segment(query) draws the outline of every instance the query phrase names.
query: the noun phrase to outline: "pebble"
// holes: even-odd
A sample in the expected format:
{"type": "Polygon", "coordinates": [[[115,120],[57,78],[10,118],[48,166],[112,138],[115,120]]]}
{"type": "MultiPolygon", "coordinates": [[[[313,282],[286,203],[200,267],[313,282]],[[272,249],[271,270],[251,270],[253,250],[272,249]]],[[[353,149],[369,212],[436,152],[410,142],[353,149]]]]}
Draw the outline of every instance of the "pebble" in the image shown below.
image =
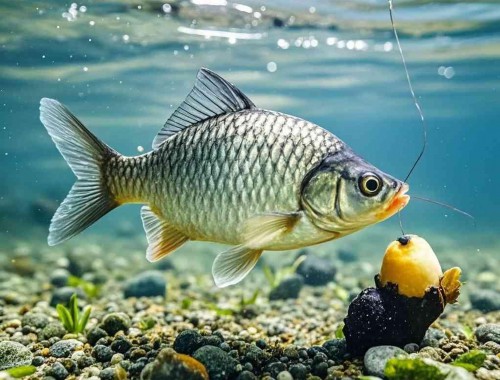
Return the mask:
{"type": "Polygon", "coordinates": [[[233,378],[236,374],[236,367],[239,363],[227,353],[218,347],[212,346],[203,346],[194,352],[193,357],[204,365],[208,372],[210,380],[227,380],[233,378]]]}
{"type": "Polygon", "coordinates": [[[46,325],[38,335],[39,339],[42,340],[48,340],[55,337],[61,338],[66,334],[66,330],[60,322],[50,322],[50,323],[46,325]]]}
{"type": "Polygon", "coordinates": [[[500,292],[490,289],[475,289],[470,292],[469,296],[472,307],[473,308],[485,313],[496,311],[500,310],[500,292]]]}
{"type": "Polygon", "coordinates": [[[0,344],[0,370],[2,370],[25,365],[30,365],[33,359],[33,355],[29,349],[23,345],[19,343],[11,341],[2,341],[0,344]]]}
{"type": "Polygon", "coordinates": [[[50,283],[55,287],[63,287],[67,285],[69,280],[70,274],[66,269],[61,268],[57,268],[52,271],[52,272],[50,276],[50,283]]]}
{"type": "Polygon", "coordinates": [[[103,319],[102,323],[101,328],[105,331],[111,336],[114,336],[117,332],[122,331],[126,332],[129,328],[131,323],[130,319],[127,314],[120,312],[115,313],[110,313],[103,319]]]}
{"type": "Polygon", "coordinates": [[[87,339],[88,341],[91,345],[95,345],[99,339],[103,338],[108,336],[107,332],[104,330],[98,327],[94,327],[94,328],[90,330],[87,334],[87,339]]]}
{"type": "Polygon", "coordinates": [[[164,349],[159,354],[156,359],[145,367],[141,374],[141,379],[144,380],[168,379],[203,380],[208,380],[209,378],[206,368],[198,361],[186,355],[177,353],[171,349],[164,349]]]}
{"type": "MultiPolygon", "coordinates": [[[[297,269],[297,274],[298,274],[304,277],[304,283],[308,285],[314,286],[318,286],[325,285],[334,279],[336,273],[336,269],[332,262],[326,259],[319,257],[315,255],[306,253],[306,259],[301,263],[297,269]]],[[[303,252],[298,254],[301,255],[305,253],[303,252]]]]}
{"type": "Polygon", "coordinates": [[[327,351],[328,358],[338,363],[344,360],[344,359],[347,354],[347,347],[345,339],[335,339],[327,341],[323,344],[323,348],[327,351]]]}
{"type": "Polygon", "coordinates": [[[490,341],[500,344],[500,324],[489,323],[480,326],[476,329],[475,334],[476,337],[479,342],[484,343],[490,341]]]}
{"type": "Polygon", "coordinates": [[[113,351],[109,347],[102,345],[97,344],[92,350],[93,354],[97,361],[102,362],[106,362],[110,361],[113,355],[113,351]]]}
{"type": "Polygon", "coordinates": [[[29,326],[27,327],[43,328],[49,323],[49,319],[45,314],[39,313],[26,313],[22,318],[21,322],[23,327],[29,326]]]}
{"type": "Polygon", "coordinates": [[[270,291],[269,298],[271,300],[297,299],[302,288],[304,284],[304,280],[302,276],[296,274],[286,278],[277,286],[270,291]]]}
{"type": "Polygon", "coordinates": [[[152,297],[159,296],[166,297],[166,287],[167,283],[163,273],[159,271],[152,270],[141,273],[127,281],[124,287],[124,298],[137,297],[152,297]]]}
{"type": "Polygon", "coordinates": [[[48,374],[58,380],[62,380],[69,376],[69,373],[67,369],[59,362],[55,362],[48,372],[48,374]]]}
{"type": "Polygon", "coordinates": [[[113,367],[109,367],[104,369],[100,372],[99,376],[101,380],[114,380],[115,378],[115,370],[113,367]]]}
{"type": "Polygon", "coordinates": [[[439,341],[444,338],[446,337],[445,333],[439,329],[433,328],[432,327],[427,330],[421,343],[420,342],[420,347],[439,347],[439,341]]]}
{"type": "Polygon", "coordinates": [[[50,302],[50,306],[55,307],[59,304],[67,305],[72,295],[76,293],[79,299],[86,299],[85,293],[79,288],[69,287],[65,286],[65,287],[58,288],[53,291],[52,296],[50,302]]]}
{"type": "Polygon", "coordinates": [[[408,355],[405,351],[398,347],[392,346],[378,346],[370,348],[365,354],[364,359],[364,364],[365,370],[368,375],[377,376],[384,379],[384,371],[388,360],[394,357],[401,356],[406,356],[408,355]]]}
{"type": "Polygon", "coordinates": [[[290,374],[293,376],[294,380],[304,380],[306,379],[308,374],[308,370],[306,366],[302,363],[298,363],[290,366],[289,369],[290,374]]]}
{"type": "Polygon", "coordinates": [[[200,333],[196,330],[188,329],[183,331],[175,338],[174,342],[173,347],[175,351],[182,354],[186,354],[190,355],[203,345],[204,340],[200,333]]]}
{"type": "Polygon", "coordinates": [[[82,347],[83,343],[75,339],[69,339],[65,340],[61,340],[53,344],[50,348],[50,354],[54,357],[58,358],[69,357],[72,352],[82,347]]]}
{"type": "Polygon", "coordinates": [[[277,380],[294,380],[294,379],[290,372],[287,371],[283,371],[279,373],[277,377],[277,380]]]}
{"type": "Polygon", "coordinates": [[[419,346],[418,344],[414,343],[408,343],[410,344],[406,344],[403,349],[404,349],[404,351],[410,354],[418,352],[420,347],[419,346]]]}
{"type": "Polygon", "coordinates": [[[245,370],[241,372],[237,378],[237,380],[256,380],[257,378],[251,371],[245,370]]]}

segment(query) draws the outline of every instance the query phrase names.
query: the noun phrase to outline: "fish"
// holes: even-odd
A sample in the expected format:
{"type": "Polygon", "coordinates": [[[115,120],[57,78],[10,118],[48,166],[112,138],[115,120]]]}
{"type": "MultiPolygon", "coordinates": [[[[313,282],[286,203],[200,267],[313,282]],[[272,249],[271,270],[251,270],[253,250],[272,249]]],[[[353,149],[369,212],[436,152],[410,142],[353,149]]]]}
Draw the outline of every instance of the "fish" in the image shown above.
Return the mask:
{"type": "Polygon", "coordinates": [[[108,146],[91,133],[65,106],[53,99],[43,98],[40,103],[40,119],[58,149],[78,179],[53,216],[49,229],[48,244],[52,246],[72,238],[115,208],[128,203],[142,203],[141,216],[148,244],[146,258],[152,262],[161,259],[190,240],[222,243],[232,246],[216,256],[212,266],[213,281],[219,288],[237,284],[251,271],[264,251],[278,251],[296,249],[340,238],[388,218],[406,206],[409,201],[407,184],[383,172],[359,156],[346,144],[332,133],[311,122],[279,112],[259,108],[238,88],[209,69],[200,68],[194,86],[183,102],[173,113],[153,140],[152,151],[136,156],[124,156],[108,146]]]}

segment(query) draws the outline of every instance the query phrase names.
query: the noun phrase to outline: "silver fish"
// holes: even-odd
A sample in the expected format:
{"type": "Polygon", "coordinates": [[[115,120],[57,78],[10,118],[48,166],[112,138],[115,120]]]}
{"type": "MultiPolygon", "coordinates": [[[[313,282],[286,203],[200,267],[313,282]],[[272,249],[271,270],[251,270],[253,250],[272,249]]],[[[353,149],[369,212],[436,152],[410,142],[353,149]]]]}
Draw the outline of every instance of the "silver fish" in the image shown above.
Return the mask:
{"type": "Polygon", "coordinates": [[[312,123],[293,116],[257,108],[240,90],[210,70],[202,68],[199,72],[193,89],[154,139],[152,152],[127,158],[105,145],[89,131],[59,102],[45,98],[41,100],[40,118],[61,153],[78,179],[52,219],[48,240],[49,245],[59,244],[82,231],[114,208],[126,203],[142,203],[141,215],[148,242],[147,259],[153,261],[160,259],[189,240],[208,241],[229,244],[234,247],[216,256],[212,270],[216,285],[222,287],[234,284],[242,280],[254,266],[264,250],[288,250],[316,244],[341,237],[388,218],[409,203],[408,185],[384,173],[358,156],[343,142],[331,133],[312,123]]]}

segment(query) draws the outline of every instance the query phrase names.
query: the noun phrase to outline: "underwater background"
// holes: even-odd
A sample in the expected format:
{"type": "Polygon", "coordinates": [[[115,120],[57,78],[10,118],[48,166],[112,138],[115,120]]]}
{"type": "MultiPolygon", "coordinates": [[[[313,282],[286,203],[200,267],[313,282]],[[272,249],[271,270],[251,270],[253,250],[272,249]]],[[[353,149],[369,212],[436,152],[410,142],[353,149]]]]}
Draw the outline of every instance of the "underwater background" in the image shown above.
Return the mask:
{"type": "MultiPolygon", "coordinates": [[[[189,242],[160,264],[149,264],[145,258],[146,242],[137,206],[128,206],[112,212],[82,234],[60,246],[48,247],[46,241],[50,219],[76,179],[39,121],[39,103],[42,96],[57,99],[68,107],[94,134],[122,154],[135,155],[150,150],[153,137],[191,89],[199,67],[208,67],[239,87],[258,107],[279,111],[309,120],[331,131],[379,169],[404,179],[422,147],[422,126],[406,81],[406,77],[391,27],[386,0],[307,1],[291,0],[91,1],[77,2],[48,1],[0,1],[0,341],[16,340],[29,347],[33,355],[47,361],[36,370],[57,378],[66,378],[50,355],[41,353],[39,330],[22,331],[21,314],[46,314],[46,325],[56,320],[54,293],[68,284],[80,289],[98,285],[99,295],[82,294],[83,302],[94,305],[89,327],[99,324],[108,312],[125,312],[133,326],[144,322],[144,314],[160,314],[158,326],[168,325],[171,330],[158,332],[158,339],[171,345],[179,331],[195,327],[231,335],[225,323],[237,323],[251,330],[240,337],[248,343],[263,340],[270,346],[277,336],[281,342],[311,347],[335,336],[351,298],[373,281],[388,243],[402,234],[397,216],[340,240],[307,249],[333,267],[337,279],[319,288],[306,286],[296,300],[273,303],[267,299],[266,265],[276,269],[293,264],[298,252],[276,252],[264,254],[264,263],[253,271],[245,281],[231,289],[215,290],[211,278],[211,262],[223,245],[189,242]],[[150,312],[166,302],[154,298],[130,305],[122,293],[133,276],[152,269],[159,271],[168,285],[167,307],[150,312]],[[252,301],[256,313],[241,317],[238,299],[253,296],[255,288],[261,290],[252,301]],[[291,321],[280,317],[292,313],[291,321]]],[[[395,21],[411,77],[428,125],[428,148],[409,181],[411,194],[448,203],[474,215],[475,222],[447,209],[413,199],[401,214],[404,231],[424,237],[433,247],[444,269],[460,265],[467,283],[462,302],[443,323],[452,332],[498,321],[500,261],[500,150],[500,3],[496,1],[437,1],[395,0],[395,21]],[[470,292],[479,292],[482,304],[471,303],[470,292]]],[[[116,376],[124,374],[89,348],[94,362],[86,366],[74,359],[77,370],[65,366],[66,376],[116,376]]],[[[138,378],[147,361],[138,361],[126,350],[124,370],[130,378],[138,378]]],[[[361,363],[354,361],[332,376],[356,377],[363,372],[361,363]]],[[[495,379],[500,367],[495,353],[488,368],[474,377],[495,379]]],[[[251,370],[258,377],[271,372],[264,359],[256,359],[251,370]]],[[[329,374],[318,370],[317,377],[326,378],[329,374]]],[[[237,378],[241,369],[227,378],[237,378]]]]}

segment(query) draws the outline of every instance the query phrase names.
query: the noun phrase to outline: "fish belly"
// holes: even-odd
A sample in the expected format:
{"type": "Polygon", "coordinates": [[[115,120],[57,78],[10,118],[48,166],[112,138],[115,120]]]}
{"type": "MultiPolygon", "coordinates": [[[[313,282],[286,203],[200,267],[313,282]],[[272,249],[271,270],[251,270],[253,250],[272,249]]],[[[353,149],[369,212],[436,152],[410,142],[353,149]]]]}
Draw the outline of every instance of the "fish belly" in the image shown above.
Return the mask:
{"type": "MultiPolygon", "coordinates": [[[[305,174],[327,154],[342,149],[343,143],[332,134],[313,124],[298,118],[271,111],[252,109],[216,117],[190,127],[174,135],[152,154],[152,163],[155,169],[150,171],[151,189],[149,201],[153,208],[160,211],[162,217],[193,240],[200,240],[231,244],[243,244],[241,234],[245,221],[256,215],[275,212],[289,213],[300,211],[300,186],[305,174]]],[[[274,243],[267,249],[290,249],[321,242],[332,238],[330,234],[318,229],[304,216],[291,233],[274,243]]]]}

